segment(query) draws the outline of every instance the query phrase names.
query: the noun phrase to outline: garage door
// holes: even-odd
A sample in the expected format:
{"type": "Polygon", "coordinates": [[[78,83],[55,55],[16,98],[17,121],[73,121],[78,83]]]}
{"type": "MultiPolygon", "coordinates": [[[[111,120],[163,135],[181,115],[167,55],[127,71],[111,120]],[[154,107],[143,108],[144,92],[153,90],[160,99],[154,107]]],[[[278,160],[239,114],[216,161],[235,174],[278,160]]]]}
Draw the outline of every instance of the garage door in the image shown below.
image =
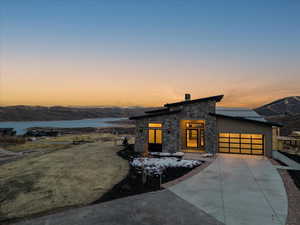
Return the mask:
{"type": "Polygon", "coordinates": [[[264,153],[264,135],[260,134],[254,134],[232,133],[219,133],[219,152],[226,153],[248,154],[263,155],[264,153]]]}

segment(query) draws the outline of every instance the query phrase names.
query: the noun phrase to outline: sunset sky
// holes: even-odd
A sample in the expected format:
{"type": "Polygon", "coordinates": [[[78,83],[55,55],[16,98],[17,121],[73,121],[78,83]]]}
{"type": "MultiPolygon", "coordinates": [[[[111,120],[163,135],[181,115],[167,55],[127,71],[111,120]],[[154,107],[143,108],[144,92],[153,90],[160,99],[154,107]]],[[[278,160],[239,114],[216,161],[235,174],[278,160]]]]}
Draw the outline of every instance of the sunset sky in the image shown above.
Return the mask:
{"type": "Polygon", "coordinates": [[[192,99],[221,94],[226,95],[221,105],[254,107],[287,96],[300,95],[300,0],[254,0],[250,1],[236,0],[189,1],[163,0],[110,1],[94,0],[1,0],[0,8],[0,105],[56,105],[89,106],[111,105],[122,106],[158,106],[168,102],[182,100],[185,93],[191,93],[192,99]]]}

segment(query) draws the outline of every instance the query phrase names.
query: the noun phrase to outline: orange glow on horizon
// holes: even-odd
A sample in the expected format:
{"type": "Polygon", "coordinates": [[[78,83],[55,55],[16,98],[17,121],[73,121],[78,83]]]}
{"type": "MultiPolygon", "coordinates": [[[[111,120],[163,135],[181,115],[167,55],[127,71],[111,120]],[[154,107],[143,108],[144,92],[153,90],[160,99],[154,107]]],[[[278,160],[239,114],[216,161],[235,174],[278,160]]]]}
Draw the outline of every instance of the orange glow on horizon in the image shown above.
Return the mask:
{"type": "MultiPolygon", "coordinates": [[[[185,93],[191,93],[192,99],[200,98],[214,95],[225,94],[224,98],[218,105],[223,106],[256,107],[274,100],[288,96],[299,95],[298,85],[300,78],[296,78],[293,83],[286,79],[274,79],[270,76],[263,77],[250,75],[255,72],[247,71],[240,66],[233,70],[230,66],[217,66],[212,62],[204,66],[198,66],[194,63],[181,61],[163,62],[153,64],[131,61],[84,61],[76,63],[59,62],[54,60],[45,60],[37,63],[32,61],[17,60],[13,62],[8,61],[4,63],[0,85],[0,105],[42,105],[51,106],[55,105],[74,106],[161,106],[166,103],[182,101],[185,93]],[[242,78],[237,76],[243,74],[242,78]]],[[[284,73],[271,70],[269,74],[284,73]]]]}

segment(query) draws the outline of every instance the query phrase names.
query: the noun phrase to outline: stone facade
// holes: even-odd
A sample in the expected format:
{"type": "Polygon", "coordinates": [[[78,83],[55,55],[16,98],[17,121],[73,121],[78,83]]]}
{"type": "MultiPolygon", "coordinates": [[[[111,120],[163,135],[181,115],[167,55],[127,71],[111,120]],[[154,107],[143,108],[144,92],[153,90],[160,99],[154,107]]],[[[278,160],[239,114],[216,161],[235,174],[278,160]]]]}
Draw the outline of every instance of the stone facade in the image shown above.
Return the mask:
{"type": "Polygon", "coordinates": [[[147,117],[136,119],[136,129],[135,152],[143,152],[147,151],[148,141],[148,123],[162,123],[162,140],[163,138],[162,147],[162,152],[177,152],[186,149],[182,140],[185,134],[184,128],[181,124],[181,121],[186,120],[203,120],[205,124],[204,134],[205,138],[205,152],[215,153],[217,150],[217,128],[216,117],[209,114],[215,112],[216,101],[212,100],[209,101],[205,101],[189,104],[185,104],[174,106],[169,106],[169,111],[175,111],[180,110],[180,112],[174,114],[170,114],[147,117]]]}

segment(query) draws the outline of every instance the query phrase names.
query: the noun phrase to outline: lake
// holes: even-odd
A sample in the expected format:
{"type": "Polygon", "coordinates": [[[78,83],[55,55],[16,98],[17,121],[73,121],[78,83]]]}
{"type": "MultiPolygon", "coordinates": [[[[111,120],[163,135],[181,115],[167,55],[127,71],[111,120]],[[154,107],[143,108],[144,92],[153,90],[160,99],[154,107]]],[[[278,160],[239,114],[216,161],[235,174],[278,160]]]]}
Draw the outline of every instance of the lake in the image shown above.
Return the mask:
{"type": "Polygon", "coordinates": [[[26,133],[26,129],[32,127],[50,127],[67,128],[71,128],[92,127],[110,127],[115,125],[108,122],[111,121],[116,121],[125,119],[127,118],[98,118],[94,119],[90,119],[74,120],[50,121],[32,121],[4,122],[0,122],[0,128],[14,128],[19,136],[25,133],[26,133]]]}

